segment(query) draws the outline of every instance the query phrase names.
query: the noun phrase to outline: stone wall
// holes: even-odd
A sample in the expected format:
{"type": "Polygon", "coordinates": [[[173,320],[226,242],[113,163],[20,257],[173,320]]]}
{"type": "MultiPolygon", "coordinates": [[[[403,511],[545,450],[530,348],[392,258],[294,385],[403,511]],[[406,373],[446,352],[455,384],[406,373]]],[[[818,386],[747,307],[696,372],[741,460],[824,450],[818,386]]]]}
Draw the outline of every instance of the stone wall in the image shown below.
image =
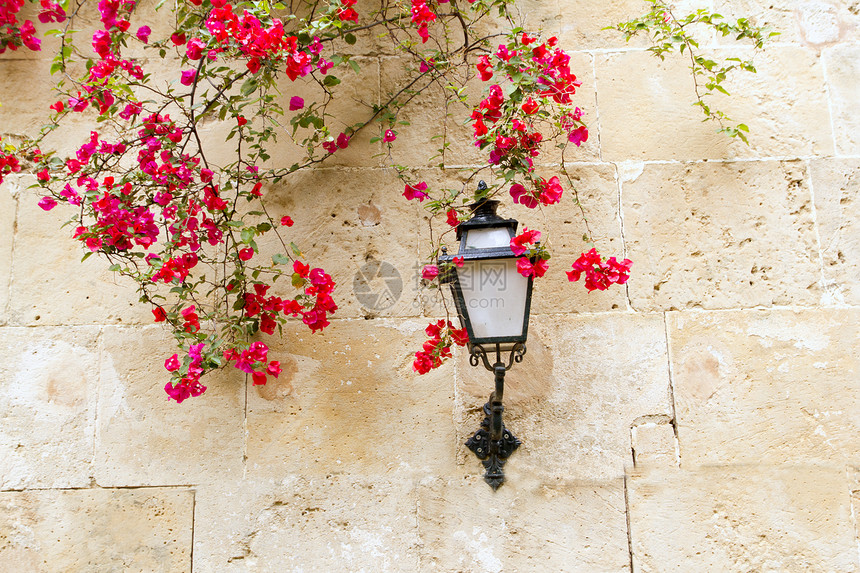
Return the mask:
{"type": "MultiPolygon", "coordinates": [[[[860,4],[849,0],[705,0],[682,3],[771,22],[783,33],[758,61],[758,74],[733,81],[724,109],[751,128],[750,146],[733,143],[699,120],[684,58],[660,61],[602,27],[645,11],[640,0],[524,1],[527,21],[559,36],[583,82],[577,102],[586,109],[592,137],[569,165],[601,251],[635,260],[628,288],[589,293],[560,274],[582,250],[582,220],[571,201],[542,213],[508,208],[507,214],[552,233],[556,277],[537,282],[527,358],[510,372],[506,422],[524,443],[507,464],[508,482],[495,494],[481,479],[482,467],[462,443],[477,426],[493,378],[470,365],[462,350],[445,366],[421,378],[411,370],[412,354],[423,341],[422,329],[440,308],[413,280],[422,254],[423,210],[399,197],[402,189],[366,137],[327,165],[266,193],[296,221],[295,236],[339,284],[338,317],[322,336],[291,327],[272,352],[286,368],[278,382],[254,388],[233,370],[213,377],[204,396],[179,405],[166,400],[163,361],[173,346],[128,285],[117,279],[57,231],[66,214],[38,210],[26,176],[10,177],[0,193],[0,571],[324,571],[520,572],[859,571],[857,514],[860,509],[860,278],[860,230],[855,202],[860,194],[860,4]],[[353,294],[353,279],[367,261],[390,262],[403,277],[403,292],[391,308],[370,313],[353,294]]],[[[0,132],[33,131],[52,101],[47,74],[49,53],[0,56],[0,132]]],[[[398,160],[420,166],[428,183],[457,179],[457,165],[476,160],[466,135],[454,139],[442,170],[422,127],[448,121],[452,134],[461,128],[430,95],[402,132],[398,160]]],[[[401,62],[369,42],[362,64],[395,83],[401,62]]],[[[719,55],[739,50],[722,38],[708,37],[702,47],[719,55]]],[[[379,99],[379,88],[356,84],[356,99],[379,99]]]]}

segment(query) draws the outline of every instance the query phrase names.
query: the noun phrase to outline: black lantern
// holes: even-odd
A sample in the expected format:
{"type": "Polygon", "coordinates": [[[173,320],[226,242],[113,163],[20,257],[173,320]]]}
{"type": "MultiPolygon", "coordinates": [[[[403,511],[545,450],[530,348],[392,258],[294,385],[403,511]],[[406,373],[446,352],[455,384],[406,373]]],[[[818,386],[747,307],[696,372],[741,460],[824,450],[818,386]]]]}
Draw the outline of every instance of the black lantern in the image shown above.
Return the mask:
{"type": "MultiPolygon", "coordinates": [[[[473,217],[457,226],[457,238],[461,244],[456,256],[448,255],[444,248],[439,259],[446,271],[443,277],[450,284],[455,304],[462,326],[467,329],[471,366],[481,364],[495,375],[495,388],[484,408],[485,417],[480,429],[465,443],[482,462],[486,469],[485,480],[496,490],[504,481],[503,467],[507,459],[521,443],[502,423],[505,372],[515,363],[522,362],[525,352],[532,288],[532,277],[524,277],[517,270],[517,257],[511,249],[510,243],[516,233],[518,222],[513,219],[504,219],[495,214],[500,201],[484,199],[472,205],[473,217]]],[[[479,190],[486,190],[483,180],[479,185],[479,190]]]]}

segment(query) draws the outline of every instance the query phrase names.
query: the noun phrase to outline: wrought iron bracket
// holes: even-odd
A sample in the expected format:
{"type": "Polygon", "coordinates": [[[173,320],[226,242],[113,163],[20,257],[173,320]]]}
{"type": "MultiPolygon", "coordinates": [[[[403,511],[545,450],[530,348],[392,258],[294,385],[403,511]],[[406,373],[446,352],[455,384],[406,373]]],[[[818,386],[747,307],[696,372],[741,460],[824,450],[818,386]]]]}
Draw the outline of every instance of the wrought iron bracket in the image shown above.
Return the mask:
{"type": "Polygon", "coordinates": [[[481,424],[481,428],[467,440],[465,445],[480,459],[486,470],[484,480],[495,490],[505,482],[503,469],[507,459],[521,444],[520,440],[502,425],[501,440],[491,440],[491,418],[493,413],[491,401],[484,405],[485,417],[481,424]]]}
{"type": "Polygon", "coordinates": [[[499,343],[495,347],[496,362],[491,365],[485,348],[480,345],[471,345],[470,365],[477,366],[482,362],[485,368],[495,373],[495,390],[483,408],[485,416],[479,429],[464,444],[481,460],[486,471],[484,479],[495,491],[505,480],[503,468],[508,458],[522,443],[505,427],[502,418],[504,409],[503,402],[505,373],[516,363],[521,363],[526,351],[525,343],[517,343],[511,349],[506,363],[502,361],[502,354],[499,343]]]}

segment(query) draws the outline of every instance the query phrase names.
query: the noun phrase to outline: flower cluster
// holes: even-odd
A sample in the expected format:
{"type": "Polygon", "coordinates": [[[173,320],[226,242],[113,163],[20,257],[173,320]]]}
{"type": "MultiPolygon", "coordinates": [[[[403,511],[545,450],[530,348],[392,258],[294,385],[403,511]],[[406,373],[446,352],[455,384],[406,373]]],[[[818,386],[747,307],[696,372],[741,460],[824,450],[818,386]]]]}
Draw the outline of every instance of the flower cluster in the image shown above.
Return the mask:
{"type": "Polygon", "coordinates": [[[540,245],[541,232],[534,230],[530,230],[526,227],[523,232],[511,239],[510,246],[513,253],[519,257],[517,260],[517,269],[520,274],[526,277],[532,277],[539,278],[545,275],[548,268],[547,259],[549,255],[540,245]],[[536,245],[529,249],[528,245],[536,245]]]}
{"type": "Polygon", "coordinates": [[[442,365],[445,359],[451,356],[451,344],[462,346],[466,345],[468,341],[468,335],[465,328],[456,329],[450,321],[440,320],[429,324],[425,331],[429,338],[423,345],[423,350],[416,352],[413,364],[413,370],[419,374],[426,374],[431,370],[442,365]]]}
{"type": "MultiPolygon", "coordinates": [[[[24,0],[0,0],[0,55],[8,49],[14,51],[23,46],[33,51],[41,51],[41,40],[35,37],[36,30],[33,22],[29,20],[19,23],[17,16],[24,4],[24,0]]],[[[43,23],[55,22],[59,23],[65,21],[66,13],[59,4],[50,0],[41,0],[41,7],[38,17],[39,21],[43,23]]]]}
{"type": "Polygon", "coordinates": [[[184,365],[179,362],[177,353],[173,355],[165,361],[165,369],[173,373],[173,381],[167,383],[164,388],[169,397],[179,403],[190,397],[196,397],[202,395],[208,388],[200,383],[200,377],[205,372],[203,350],[207,344],[199,343],[189,346],[188,354],[184,365]]]}
{"type": "Polygon", "coordinates": [[[21,168],[17,157],[11,154],[6,154],[0,151],[0,183],[4,182],[4,177],[12,173],[19,172],[21,168]]]}
{"type": "Polygon", "coordinates": [[[331,277],[320,268],[311,269],[309,265],[304,264],[299,261],[295,261],[293,266],[294,270],[292,281],[294,286],[304,287],[304,295],[305,307],[309,309],[301,311],[302,321],[314,332],[322,329],[330,324],[326,316],[337,310],[337,306],[331,296],[335,285],[331,277]]]}
{"type": "Polygon", "coordinates": [[[436,21],[437,17],[435,13],[429,8],[424,0],[412,0],[411,17],[412,23],[416,25],[418,33],[424,44],[429,38],[429,31],[428,27],[430,23],[436,21]]]}
{"type": "Polygon", "coordinates": [[[589,291],[600,290],[605,290],[612,284],[625,284],[629,277],[629,273],[632,263],[628,258],[619,263],[614,256],[605,261],[593,247],[589,252],[583,254],[573,263],[571,271],[567,271],[569,281],[573,282],[578,281],[582,273],[586,273],[585,286],[589,291]]]}
{"type": "Polygon", "coordinates": [[[227,363],[234,362],[234,367],[252,376],[253,385],[265,385],[267,380],[267,375],[277,378],[281,371],[280,361],[268,361],[268,347],[264,342],[257,341],[252,343],[245,349],[240,352],[236,349],[229,349],[224,351],[223,358],[227,363]]]}

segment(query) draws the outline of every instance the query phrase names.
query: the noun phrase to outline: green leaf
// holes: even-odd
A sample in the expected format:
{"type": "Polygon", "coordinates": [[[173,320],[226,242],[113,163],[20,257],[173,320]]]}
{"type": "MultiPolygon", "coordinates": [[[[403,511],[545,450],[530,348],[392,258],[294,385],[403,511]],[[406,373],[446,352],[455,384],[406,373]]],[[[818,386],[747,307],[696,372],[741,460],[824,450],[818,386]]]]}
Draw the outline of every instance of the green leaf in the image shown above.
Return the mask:
{"type": "Polygon", "coordinates": [[[360,67],[353,59],[349,60],[349,64],[355,73],[358,74],[360,73],[360,67]]]}
{"type": "Polygon", "coordinates": [[[108,270],[112,272],[117,272],[121,271],[121,266],[118,264],[114,264],[109,266],[108,270]]]}
{"type": "Polygon", "coordinates": [[[323,84],[328,87],[332,87],[342,82],[335,76],[331,75],[327,75],[324,80],[323,84]]]}
{"type": "Polygon", "coordinates": [[[281,253],[275,253],[272,257],[273,264],[278,265],[288,265],[290,261],[288,257],[281,253]]]}
{"type": "Polygon", "coordinates": [[[351,45],[355,44],[357,40],[355,36],[351,33],[348,33],[344,35],[344,40],[345,40],[347,44],[351,45]]]}

